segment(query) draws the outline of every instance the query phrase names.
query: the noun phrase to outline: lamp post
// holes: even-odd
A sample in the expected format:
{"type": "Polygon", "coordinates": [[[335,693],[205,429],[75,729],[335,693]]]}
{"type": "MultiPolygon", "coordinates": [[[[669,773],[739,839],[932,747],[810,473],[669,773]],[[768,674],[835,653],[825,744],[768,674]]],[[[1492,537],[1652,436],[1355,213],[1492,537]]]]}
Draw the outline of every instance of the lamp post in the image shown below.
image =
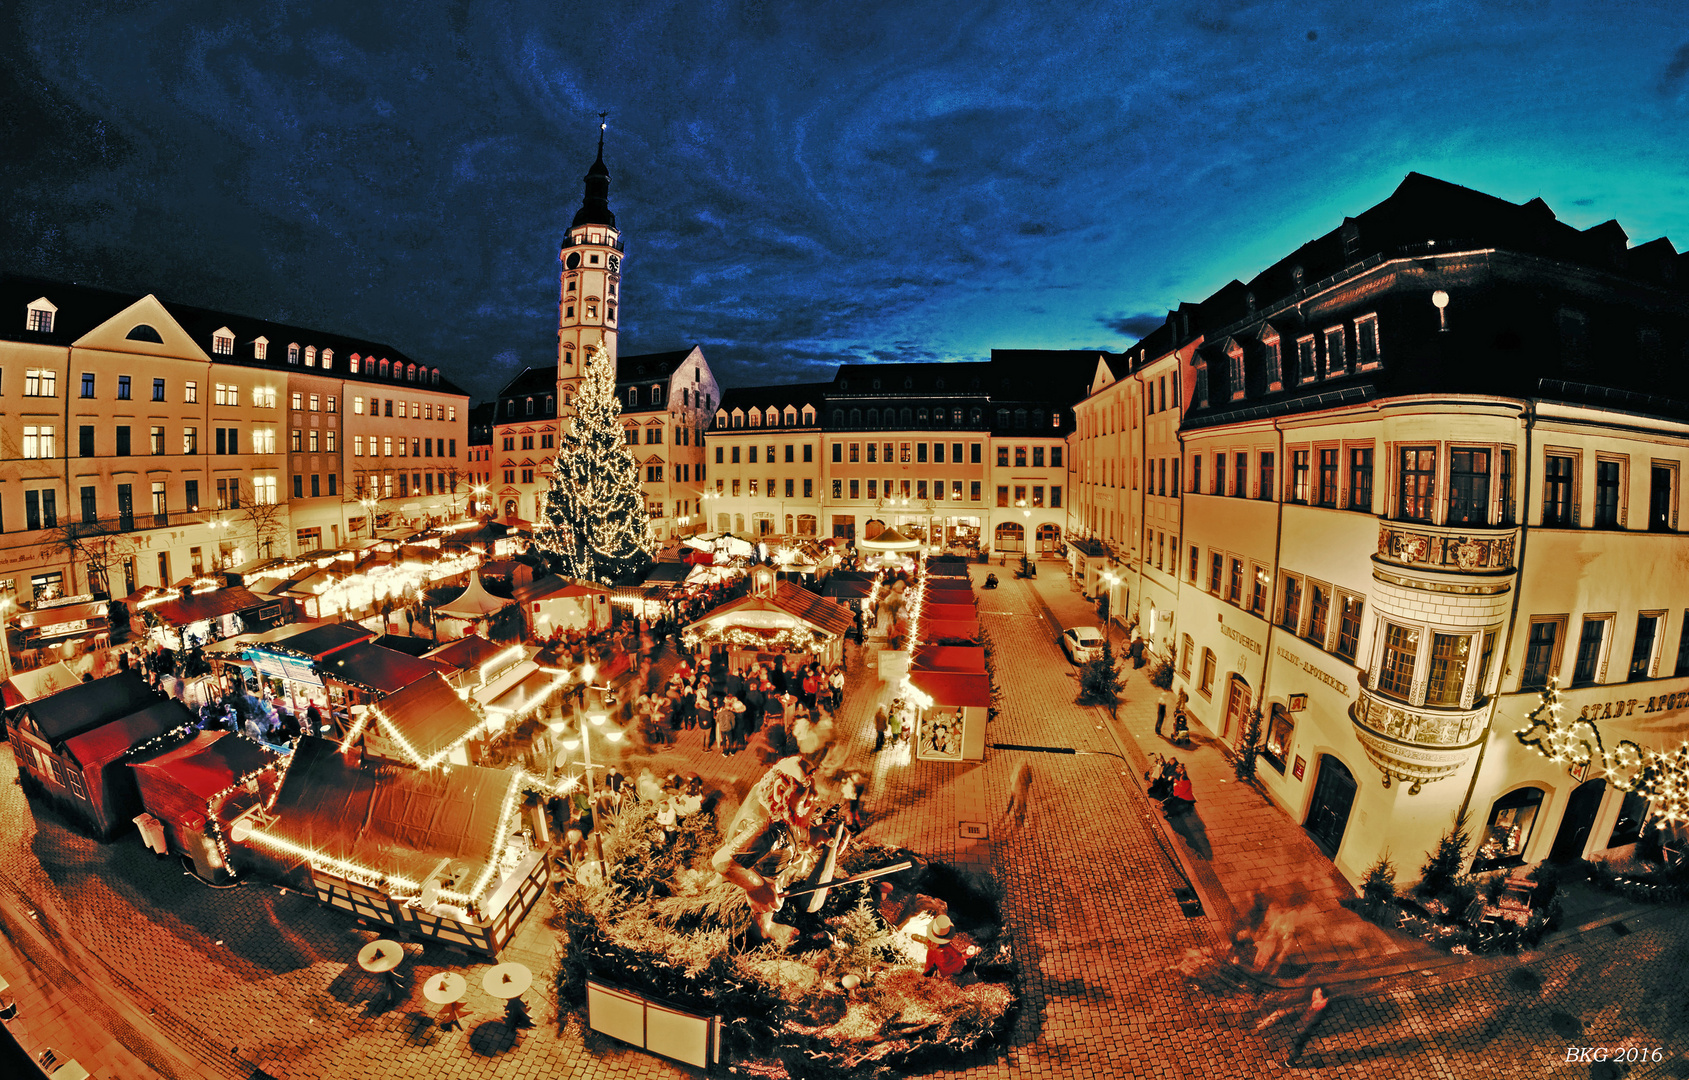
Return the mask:
{"type": "MultiPolygon", "coordinates": [[[[580,724],[578,736],[561,738],[561,745],[568,751],[581,750],[586,781],[589,807],[596,805],[596,787],[593,775],[594,766],[591,753],[591,730],[596,727],[603,727],[609,718],[603,711],[593,711],[586,718],[587,722],[580,724]]],[[[595,813],[593,834],[594,850],[601,867],[604,861],[601,823],[595,813]]],[[[624,733],[613,726],[602,733],[610,743],[619,743],[624,733]]],[[[592,664],[583,668],[583,682],[590,688],[592,664]]],[[[562,720],[548,725],[554,733],[560,733],[566,728],[562,720]]]]}
{"type": "Polygon", "coordinates": [[[0,681],[9,680],[13,674],[13,669],[9,646],[9,636],[7,628],[11,612],[15,605],[13,599],[9,596],[0,598],[0,673],[0,681]]]}

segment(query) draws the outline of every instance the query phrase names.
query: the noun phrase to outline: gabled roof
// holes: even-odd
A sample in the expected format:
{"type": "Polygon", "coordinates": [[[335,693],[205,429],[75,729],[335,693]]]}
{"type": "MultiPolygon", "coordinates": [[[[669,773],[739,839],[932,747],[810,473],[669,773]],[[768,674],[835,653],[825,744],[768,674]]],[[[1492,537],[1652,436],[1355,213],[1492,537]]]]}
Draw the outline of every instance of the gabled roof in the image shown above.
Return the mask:
{"type": "Polygon", "coordinates": [[[684,349],[657,353],[618,356],[617,361],[617,386],[622,387],[632,384],[642,384],[667,378],[673,374],[699,346],[694,345],[684,349]]]}
{"type": "Polygon", "coordinates": [[[759,612],[774,612],[797,619],[825,635],[841,636],[855,625],[855,617],[848,607],[838,601],[819,596],[787,581],[780,581],[772,594],[749,595],[721,606],[707,613],[690,625],[731,621],[734,617],[759,612]]]}
{"type": "Polygon", "coordinates": [[[549,575],[512,589],[512,598],[521,604],[549,599],[598,595],[609,596],[610,590],[586,583],[572,582],[568,579],[557,575],[549,575]]]}
{"type": "Polygon", "coordinates": [[[261,646],[271,651],[318,659],[358,643],[372,640],[376,633],[355,622],[340,622],[320,624],[287,636],[270,640],[261,646]]]}
{"type": "Polygon", "coordinates": [[[262,607],[276,602],[273,598],[255,594],[242,587],[228,586],[211,592],[191,594],[186,597],[149,605],[146,613],[168,626],[183,627],[199,621],[221,617],[227,614],[262,607]]]}
{"type": "Polygon", "coordinates": [[[542,367],[526,367],[497,392],[499,398],[523,396],[529,393],[555,392],[557,381],[557,368],[553,365],[542,367]]]}
{"type": "Polygon", "coordinates": [[[736,409],[748,410],[757,409],[765,412],[770,406],[783,411],[788,406],[795,408],[801,414],[806,407],[813,409],[819,417],[830,383],[793,383],[762,386],[724,389],[716,410],[731,413],[736,409]]]}
{"type": "Polygon", "coordinates": [[[317,666],[322,675],[375,693],[392,695],[429,675],[452,670],[445,662],[412,656],[396,650],[384,648],[371,642],[362,642],[338,651],[320,660],[317,666]]]}
{"type": "Polygon", "coordinates": [[[159,780],[170,783],[201,800],[207,799],[228,788],[241,778],[279,761],[279,756],[274,750],[241,734],[227,731],[202,731],[186,743],[147,758],[130,762],[131,767],[147,772],[159,780]]]}
{"type": "Polygon", "coordinates": [[[436,759],[482,725],[482,718],[437,671],[430,673],[381,701],[376,707],[377,717],[375,724],[382,734],[415,753],[410,764],[431,768],[436,759]]]}
{"type": "Polygon", "coordinates": [[[138,672],[129,671],[73,686],[22,706],[43,739],[55,743],[116,719],[136,713],[159,701],[160,696],[148,686],[138,672]]]}
{"type": "Polygon", "coordinates": [[[67,739],[63,751],[84,767],[111,761],[145,742],[173,729],[192,722],[194,717],[180,701],[169,699],[155,702],[146,708],[108,722],[67,739]]]}
{"type": "Polygon", "coordinates": [[[475,634],[471,634],[425,653],[424,658],[445,664],[458,671],[463,671],[478,667],[509,648],[475,634]]]}

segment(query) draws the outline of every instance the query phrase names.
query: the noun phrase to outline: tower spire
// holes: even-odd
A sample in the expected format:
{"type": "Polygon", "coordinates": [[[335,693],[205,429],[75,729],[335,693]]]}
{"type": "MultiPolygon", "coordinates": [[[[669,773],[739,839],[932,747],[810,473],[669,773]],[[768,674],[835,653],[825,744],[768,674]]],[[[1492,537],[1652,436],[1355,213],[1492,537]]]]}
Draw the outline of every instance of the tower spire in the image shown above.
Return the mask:
{"type": "Polygon", "coordinates": [[[610,175],[603,159],[604,136],[607,125],[607,112],[600,112],[601,123],[597,157],[584,178],[585,190],[583,201],[571,224],[571,228],[583,225],[603,225],[615,228],[615,217],[608,205],[608,194],[610,175]]]}

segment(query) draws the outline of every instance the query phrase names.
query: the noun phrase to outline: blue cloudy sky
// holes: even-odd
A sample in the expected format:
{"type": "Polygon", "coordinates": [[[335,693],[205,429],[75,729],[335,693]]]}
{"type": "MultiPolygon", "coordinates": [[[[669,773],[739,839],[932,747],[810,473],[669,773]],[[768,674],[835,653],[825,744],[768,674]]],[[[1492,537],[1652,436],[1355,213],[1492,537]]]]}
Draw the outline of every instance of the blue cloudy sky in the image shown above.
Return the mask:
{"type": "Polygon", "coordinates": [[[1521,202],[1539,195],[1575,226],[1618,218],[1636,243],[1664,234],[1689,247],[1689,4],[1602,2],[1145,3],[697,2],[222,3],[13,0],[0,7],[0,269],[79,280],[370,337],[448,369],[479,398],[525,365],[554,362],[558,240],[578,204],[600,110],[608,110],[612,205],[626,236],[623,354],[700,344],[726,384],[823,378],[844,359],[983,358],[992,347],[1125,347],[1181,300],[1198,300],[1384,197],[1413,169],[1521,202]]]}

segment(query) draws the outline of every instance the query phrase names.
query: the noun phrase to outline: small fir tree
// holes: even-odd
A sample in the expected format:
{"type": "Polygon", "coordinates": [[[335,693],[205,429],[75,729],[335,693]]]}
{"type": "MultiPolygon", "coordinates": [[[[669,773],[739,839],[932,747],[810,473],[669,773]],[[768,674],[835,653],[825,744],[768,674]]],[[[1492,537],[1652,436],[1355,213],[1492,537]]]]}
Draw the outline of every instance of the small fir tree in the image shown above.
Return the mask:
{"type": "Polygon", "coordinates": [[[651,562],[656,549],[640,483],[639,466],[624,440],[620,405],[616,395],[614,366],[602,344],[589,348],[580,390],[574,401],[575,414],[563,434],[555,460],[542,521],[535,539],[558,574],[606,585],[629,578],[651,562]]]}
{"type": "Polygon", "coordinates": [[[1239,738],[1238,754],[1234,763],[1234,773],[1239,780],[1247,780],[1253,777],[1256,772],[1262,723],[1262,713],[1258,707],[1252,707],[1246,712],[1239,738]]]}
{"type": "Polygon", "coordinates": [[[1122,684],[1110,641],[1105,637],[1101,652],[1097,657],[1085,664],[1081,671],[1080,680],[1082,692],[1092,703],[1108,705],[1112,711],[1117,707],[1122,684]]]}
{"type": "Polygon", "coordinates": [[[1451,891],[1461,878],[1467,849],[1470,843],[1466,817],[1463,813],[1456,819],[1452,828],[1441,835],[1435,851],[1431,852],[1422,867],[1418,891],[1421,895],[1433,898],[1451,891]]]}

